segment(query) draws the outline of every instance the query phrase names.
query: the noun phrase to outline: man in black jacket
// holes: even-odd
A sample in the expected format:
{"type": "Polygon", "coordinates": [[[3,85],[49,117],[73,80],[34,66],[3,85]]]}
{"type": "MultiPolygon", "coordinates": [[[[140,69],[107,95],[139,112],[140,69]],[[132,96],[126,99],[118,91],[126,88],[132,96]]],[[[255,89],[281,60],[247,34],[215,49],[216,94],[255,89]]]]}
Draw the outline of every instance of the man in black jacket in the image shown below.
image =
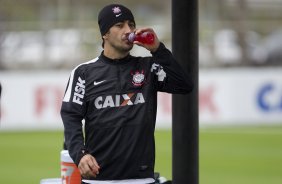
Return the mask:
{"type": "Polygon", "coordinates": [[[191,80],[177,63],[171,53],[159,40],[153,29],[149,28],[136,29],[134,17],[129,9],[119,4],[112,4],[103,8],[99,13],[98,22],[103,41],[103,51],[100,56],[88,62],[81,64],[72,70],[68,83],[61,110],[61,115],[64,125],[65,142],[71,157],[78,167],[83,178],[91,180],[96,183],[114,180],[115,183],[154,183],[155,146],[154,135],[157,107],[157,91],[182,94],[190,92],[193,87],[191,80]],[[132,43],[127,39],[128,35],[133,32],[138,35],[144,32],[151,32],[154,36],[154,43],[146,44],[136,41],[132,43]],[[145,48],[151,52],[152,57],[134,57],[129,53],[134,44],[145,48]],[[84,131],[81,121],[85,120],[84,131]]]}

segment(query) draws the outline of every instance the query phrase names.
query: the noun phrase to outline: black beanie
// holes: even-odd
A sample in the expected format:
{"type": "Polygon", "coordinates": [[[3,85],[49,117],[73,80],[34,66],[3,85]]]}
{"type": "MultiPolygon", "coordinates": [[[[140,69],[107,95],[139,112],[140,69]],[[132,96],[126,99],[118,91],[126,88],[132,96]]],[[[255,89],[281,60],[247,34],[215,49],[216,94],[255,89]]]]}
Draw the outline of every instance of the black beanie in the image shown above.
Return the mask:
{"type": "Polygon", "coordinates": [[[100,30],[102,36],[106,34],[111,27],[115,24],[119,22],[122,22],[127,20],[132,21],[135,23],[134,17],[132,13],[129,9],[122,5],[118,4],[112,4],[105,6],[100,12],[98,16],[98,22],[100,30]]]}

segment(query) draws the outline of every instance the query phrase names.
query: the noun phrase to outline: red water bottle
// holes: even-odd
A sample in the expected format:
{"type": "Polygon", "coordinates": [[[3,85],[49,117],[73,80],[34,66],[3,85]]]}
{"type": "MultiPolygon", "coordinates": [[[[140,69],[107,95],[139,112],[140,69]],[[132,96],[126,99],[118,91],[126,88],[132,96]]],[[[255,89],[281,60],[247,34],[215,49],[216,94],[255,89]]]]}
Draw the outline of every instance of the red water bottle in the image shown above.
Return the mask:
{"type": "Polygon", "coordinates": [[[140,34],[130,33],[128,36],[128,40],[133,43],[135,41],[141,42],[141,43],[145,44],[149,44],[149,45],[154,43],[155,38],[153,33],[149,32],[144,32],[140,34]]]}

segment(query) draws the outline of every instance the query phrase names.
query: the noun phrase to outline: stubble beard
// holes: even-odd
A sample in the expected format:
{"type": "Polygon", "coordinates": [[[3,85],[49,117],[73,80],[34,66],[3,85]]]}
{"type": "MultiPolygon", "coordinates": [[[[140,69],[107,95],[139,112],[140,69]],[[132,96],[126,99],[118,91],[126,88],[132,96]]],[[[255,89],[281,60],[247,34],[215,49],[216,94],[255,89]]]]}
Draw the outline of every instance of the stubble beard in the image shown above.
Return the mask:
{"type": "Polygon", "coordinates": [[[130,52],[133,47],[133,45],[129,45],[126,47],[122,45],[118,45],[113,43],[110,44],[111,46],[112,47],[118,52],[122,54],[126,54],[130,52]]]}

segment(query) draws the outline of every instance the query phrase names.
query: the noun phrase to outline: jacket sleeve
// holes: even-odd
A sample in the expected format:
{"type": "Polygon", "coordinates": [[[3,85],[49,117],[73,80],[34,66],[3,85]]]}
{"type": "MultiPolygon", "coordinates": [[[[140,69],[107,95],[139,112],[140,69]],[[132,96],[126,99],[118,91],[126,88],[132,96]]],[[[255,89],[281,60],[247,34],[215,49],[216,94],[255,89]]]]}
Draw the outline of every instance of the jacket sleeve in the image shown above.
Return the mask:
{"type": "Polygon", "coordinates": [[[64,126],[64,135],[66,148],[67,148],[71,157],[77,166],[78,165],[82,156],[86,154],[87,150],[86,152],[84,145],[84,140],[82,128],[82,121],[84,117],[85,107],[84,97],[85,95],[85,81],[84,74],[80,68],[75,68],[71,73],[67,86],[62,104],[61,111],[61,116],[64,126]]]}
{"type": "Polygon", "coordinates": [[[152,58],[152,62],[151,71],[152,73],[153,71],[156,76],[156,83],[158,90],[159,91],[177,94],[184,94],[190,92],[193,88],[193,84],[192,79],[190,74],[186,74],[174,58],[171,52],[165,47],[163,43],[162,42],[156,52],[152,53],[153,57],[152,58]]]}

